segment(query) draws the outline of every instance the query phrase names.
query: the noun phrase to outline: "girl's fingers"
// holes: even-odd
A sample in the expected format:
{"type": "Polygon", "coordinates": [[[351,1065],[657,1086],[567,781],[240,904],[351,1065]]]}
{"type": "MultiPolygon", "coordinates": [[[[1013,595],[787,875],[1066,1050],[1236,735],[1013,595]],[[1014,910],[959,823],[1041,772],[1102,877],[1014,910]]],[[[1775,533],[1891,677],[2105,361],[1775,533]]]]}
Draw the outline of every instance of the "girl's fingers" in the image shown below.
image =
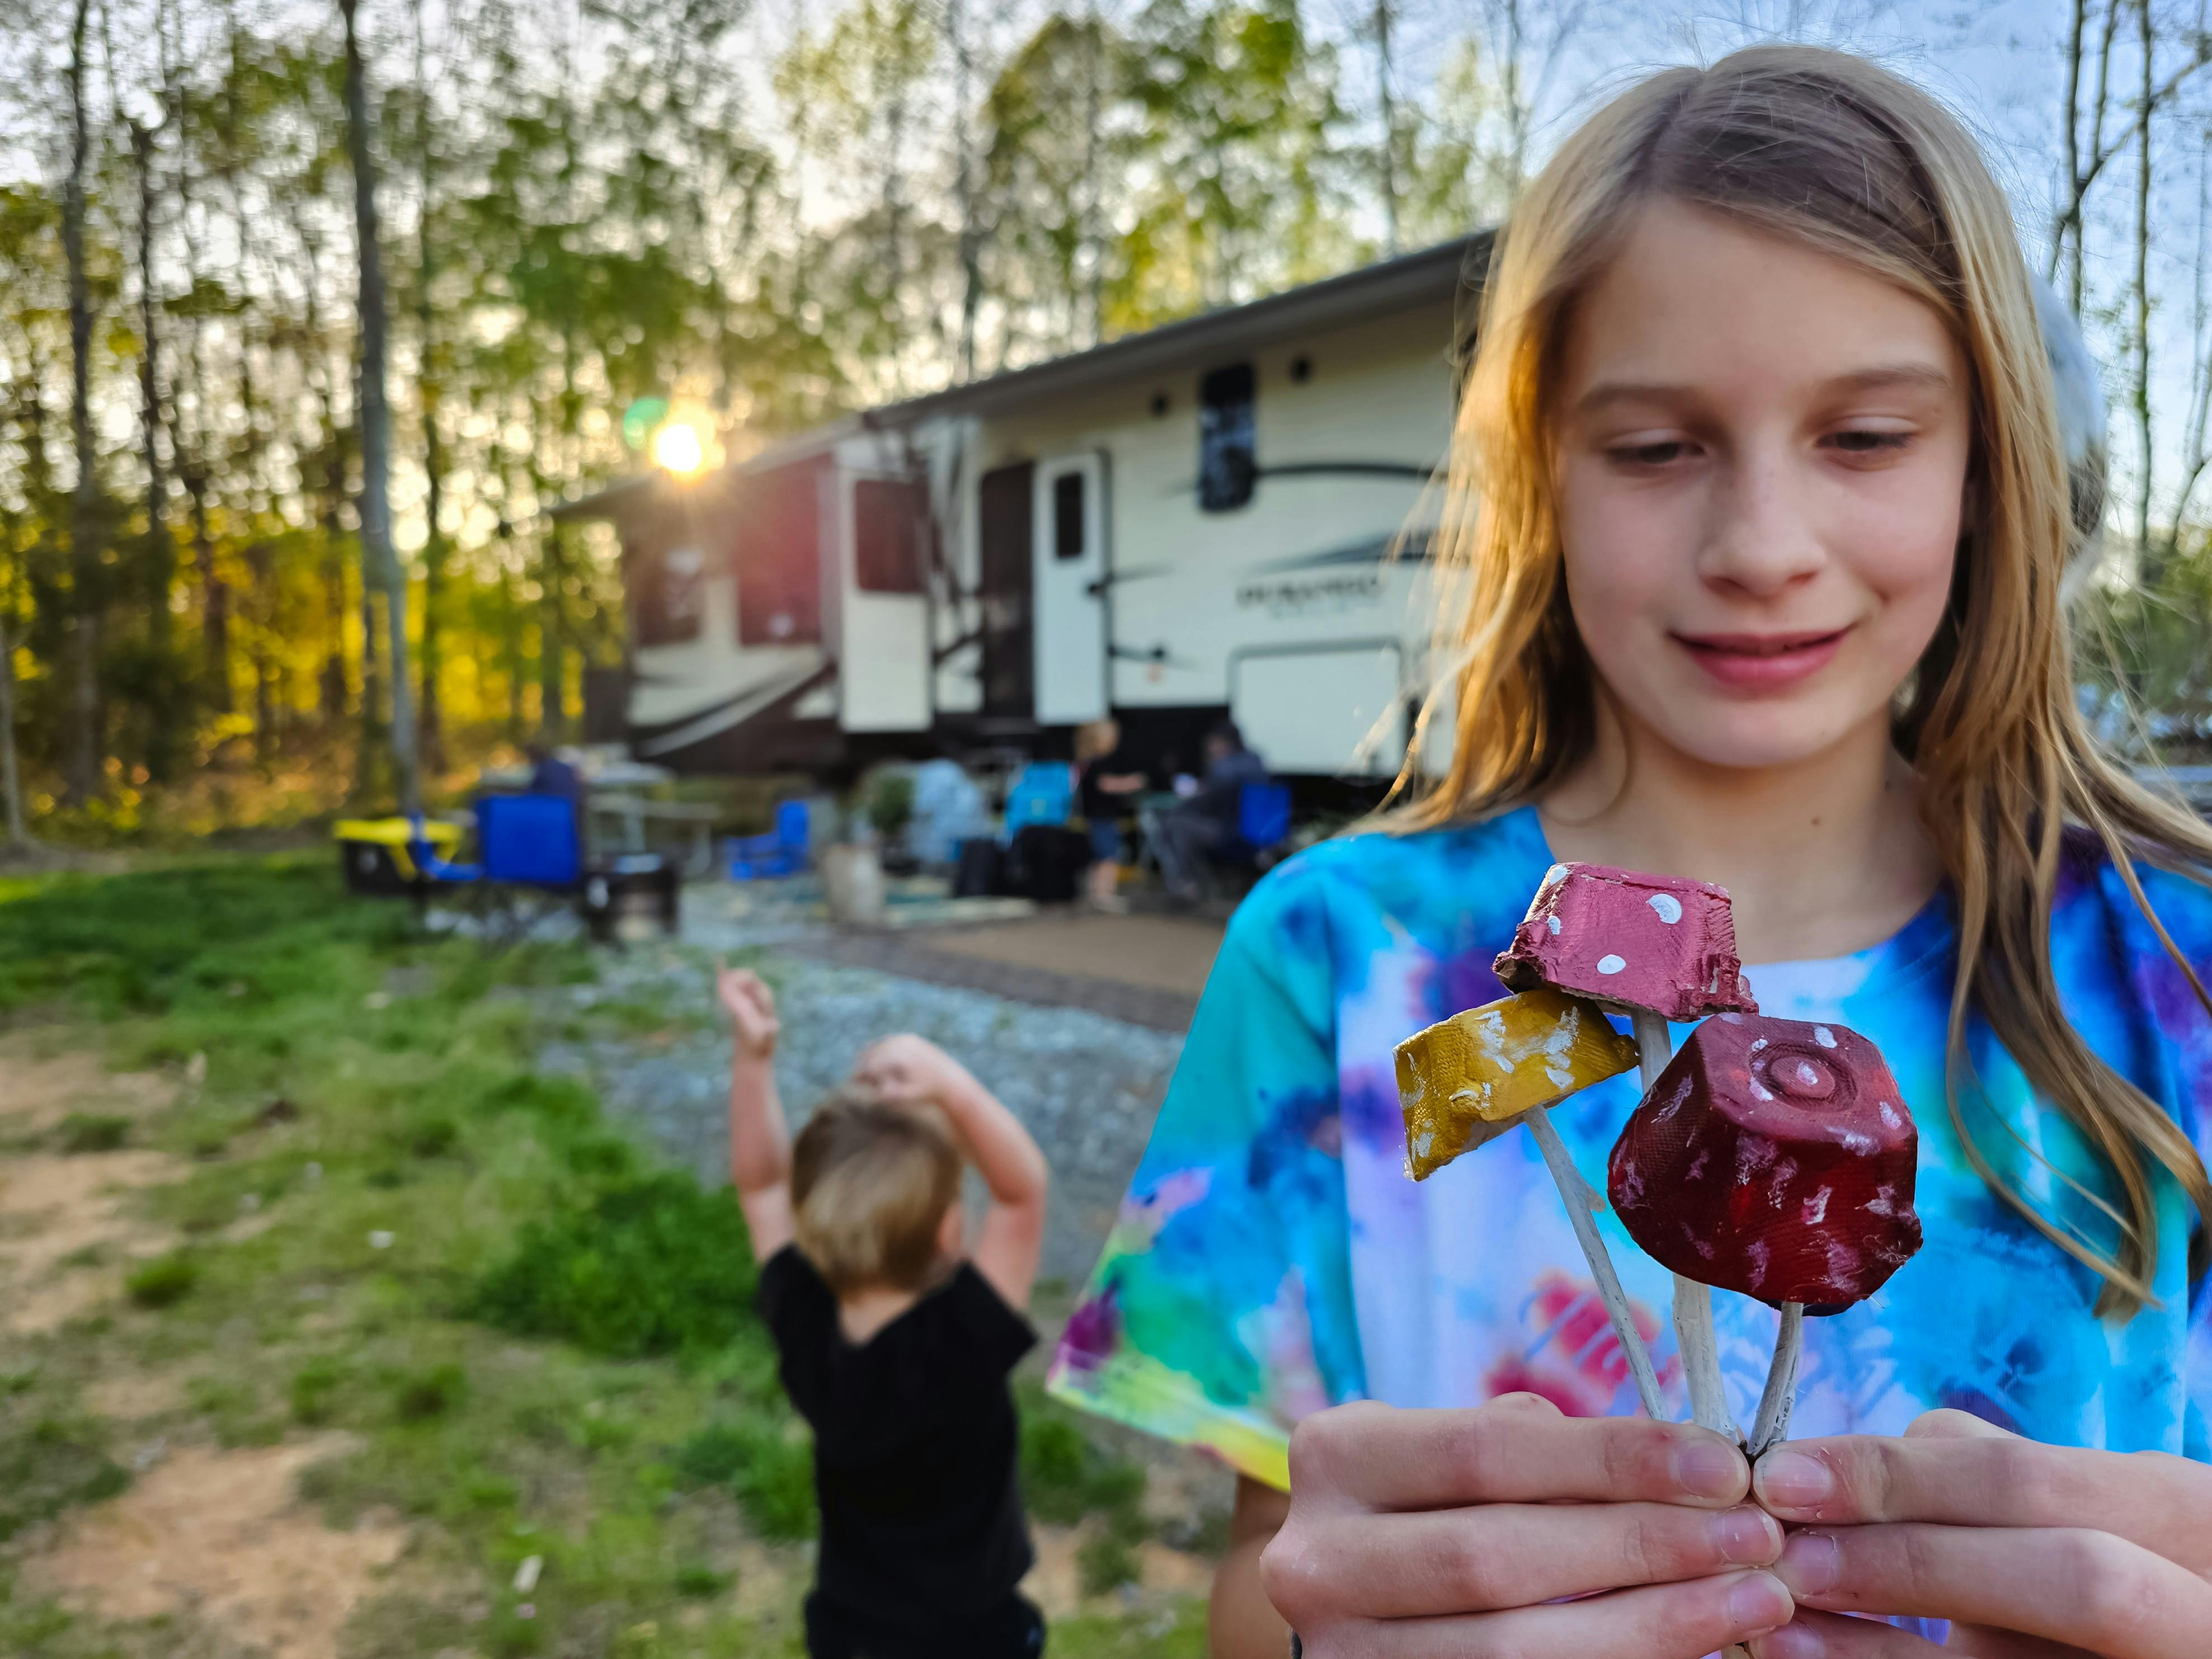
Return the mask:
{"type": "Polygon", "coordinates": [[[1310,1659],[1698,1659],[1774,1629],[1790,1618],[1789,1594],[1768,1572],[1751,1571],[1684,1583],[1623,1590],[1574,1602],[1458,1617],[1343,1625],[1300,1634],[1310,1659]]]}
{"type": "Polygon", "coordinates": [[[1380,1510],[1449,1509],[1488,1502],[1535,1503],[1556,1500],[1675,1503],[1721,1510],[1742,1502],[1749,1486],[1750,1468],[1734,1443],[1707,1430],[1638,1418],[1571,1419],[1545,1409],[1495,1404],[1477,1409],[1400,1409],[1364,1401],[1310,1415],[1293,1431],[1290,1450],[1292,1491],[1316,1492],[1323,1506],[1380,1510]]]}
{"type": "Polygon", "coordinates": [[[1791,1443],[1761,1457],[1754,1481],[1753,1499],[1785,1523],[1850,1524],[1918,1521],[1967,1527],[2092,1528],[2117,1535],[2201,1571],[2212,1569],[2212,1475],[2201,1465],[2160,1453],[2124,1454],[2047,1446],[2001,1431],[1994,1436],[1954,1434],[1948,1423],[1923,1422],[1908,1437],[1853,1436],[1791,1443]]]}
{"type": "Polygon", "coordinates": [[[1883,1622],[1821,1613],[1800,1607],[1790,1624],[1749,1644],[1753,1659],[1956,1659],[1953,1652],[1883,1622]]]}
{"type": "Polygon", "coordinates": [[[1292,1618],[1310,1609],[1355,1610],[1360,1617],[1395,1619],[1512,1608],[1624,1587],[1699,1579],[1741,1567],[1771,1565],[1784,1544],[1779,1524],[1751,1505],[1717,1513],[1674,1504],[1626,1503],[1615,1504],[1519,1505],[1508,1504],[1415,1514],[1329,1515],[1305,1526],[1289,1523],[1267,1550],[1262,1577],[1269,1595],[1292,1618]]]}
{"type": "Polygon", "coordinates": [[[1800,1605],[1817,1609],[1951,1619],[2087,1649],[2108,1659],[2203,1659],[2212,1624],[2212,1585],[2161,1556],[2106,1532],[2082,1528],[1981,1528],[1896,1522],[1804,1532],[1792,1536],[1775,1569],[1800,1605]]]}

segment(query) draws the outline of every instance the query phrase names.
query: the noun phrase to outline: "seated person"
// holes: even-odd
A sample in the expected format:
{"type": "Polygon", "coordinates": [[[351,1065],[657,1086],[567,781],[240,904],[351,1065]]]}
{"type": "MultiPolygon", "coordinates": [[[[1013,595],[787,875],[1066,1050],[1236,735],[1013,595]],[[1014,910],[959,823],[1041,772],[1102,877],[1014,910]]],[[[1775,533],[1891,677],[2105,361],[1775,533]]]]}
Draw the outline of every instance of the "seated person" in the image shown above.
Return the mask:
{"type": "Polygon", "coordinates": [[[1122,743],[1119,723],[1109,718],[1089,723],[1078,730],[1076,742],[1080,807],[1089,830],[1092,856],[1088,876],[1088,899],[1093,908],[1111,912],[1126,908],[1116,890],[1122,851],[1121,820],[1133,809],[1136,797],[1147,787],[1148,777],[1142,763],[1122,743]]]}
{"type": "Polygon", "coordinates": [[[1036,1337],[1024,1314],[1042,1246],[1048,1183],[1043,1156],[1020,1123],[957,1061],[918,1036],[890,1036],[863,1052],[846,1087],[815,1111],[793,1143],[787,1135],[771,1063],[780,1028],[772,993],[757,975],[721,968],[717,992],[735,1030],[729,1113],[732,1176],[761,1267],[757,1295],[791,1403],[812,1428],[820,1532],[815,1586],[804,1607],[811,1659],[1036,1659],[1044,1640],[1042,1617],[1016,1588],[1034,1559],[1016,1476],[1018,1428],[1007,1376],[1036,1337]],[[960,1182],[963,1157],[975,1164],[993,1198],[971,1246],[963,1248],[960,1182]]]}
{"type": "Polygon", "coordinates": [[[1153,819],[1148,826],[1169,893],[1185,902],[1200,896],[1206,857],[1235,838],[1239,822],[1243,787],[1268,781],[1264,761],[1245,745],[1236,724],[1224,720],[1208,733],[1206,748],[1207,767],[1195,793],[1153,819]]]}

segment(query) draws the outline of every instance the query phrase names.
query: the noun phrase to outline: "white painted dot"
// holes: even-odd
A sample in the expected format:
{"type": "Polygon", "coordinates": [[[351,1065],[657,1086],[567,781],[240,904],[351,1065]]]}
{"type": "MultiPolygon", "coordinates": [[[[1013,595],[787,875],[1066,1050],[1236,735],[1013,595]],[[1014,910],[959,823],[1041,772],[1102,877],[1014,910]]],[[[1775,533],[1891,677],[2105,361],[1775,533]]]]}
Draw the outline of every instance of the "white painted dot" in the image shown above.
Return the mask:
{"type": "Polygon", "coordinates": [[[1565,878],[1568,872],[1566,864],[1554,862],[1547,870],[1539,890],[1540,892],[1565,878]]]}
{"type": "Polygon", "coordinates": [[[1595,965],[1597,973],[1605,975],[1616,975],[1624,970],[1627,964],[1623,957],[1616,954],[1608,954],[1600,958],[1595,965]]]}
{"type": "Polygon", "coordinates": [[[1652,894],[1648,900],[1650,906],[1665,923],[1671,925],[1680,922],[1683,913],[1680,900],[1669,893],[1660,892],[1652,894]]]}
{"type": "Polygon", "coordinates": [[[1832,1031],[1825,1025],[1815,1025],[1814,1031],[1814,1036],[1816,1042],[1823,1047],[1832,1049],[1838,1047],[1837,1040],[1832,1031]]]}
{"type": "Polygon", "coordinates": [[[1556,937],[1562,932],[1562,921],[1557,915],[1552,915],[1546,919],[1549,932],[1556,937]]]}

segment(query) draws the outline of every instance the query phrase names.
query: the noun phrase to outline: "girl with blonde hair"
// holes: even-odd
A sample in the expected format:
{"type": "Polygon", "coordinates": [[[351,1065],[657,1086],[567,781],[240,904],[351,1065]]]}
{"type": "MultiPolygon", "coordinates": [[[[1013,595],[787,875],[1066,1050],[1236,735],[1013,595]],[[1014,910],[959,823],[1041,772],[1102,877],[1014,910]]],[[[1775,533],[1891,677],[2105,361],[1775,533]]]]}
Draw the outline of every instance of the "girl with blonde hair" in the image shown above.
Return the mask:
{"type": "MultiPolygon", "coordinates": [[[[1054,1390],[1114,1418],[1213,1450],[1243,1477],[1212,1610],[1216,1655],[1339,1655],[1684,1659],[1745,1642],[1759,1659],[1903,1659],[1935,1651],[2174,1659],[2212,1650],[2212,1303],[2204,1282],[2212,1117],[2212,836],[2102,756],[2077,714],[2060,588],[2074,525],[2036,296],[2004,199],[1972,139],[1936,100],[1856,58],[1774,46],[1644,80],[1581,127],[1533,184],[1498,246],[1454,441],[1440,555],[1453,753],[1443,775],[1383,823],[1309,850],[1270,874],[1234,920],[1122,1214],[1055,1359],[1054,1390]],[[1918,1121],[1923,1250],[1869,1301],[1808,1325],[1794,1441],[1751,1467],[1723,1436],[1644,1417],[1545,1166],[1516,1135],[1416,1186],[1406,1179],[1391,1048],[1412,1030],[1501,994],[1489,967],[1554,860],[1587,860],[1717,881],[1730,890],[1747,973],[1766,1013],[1852,1025],[1881,1044],[1918,1121]]],[[[1678,1416],[1684,1405],[1667,1272],[1599,1218],[1678,1416]]],[[[1730,1406],[1748,1421],[1776,1329],[1771,1309],[1725,1296],[1716,1310],[1730,1406]]],[[[1595,1183],[1638,1091],[1623,1078],[1573,1097],[1552,1121],[1595,1183]]]]}

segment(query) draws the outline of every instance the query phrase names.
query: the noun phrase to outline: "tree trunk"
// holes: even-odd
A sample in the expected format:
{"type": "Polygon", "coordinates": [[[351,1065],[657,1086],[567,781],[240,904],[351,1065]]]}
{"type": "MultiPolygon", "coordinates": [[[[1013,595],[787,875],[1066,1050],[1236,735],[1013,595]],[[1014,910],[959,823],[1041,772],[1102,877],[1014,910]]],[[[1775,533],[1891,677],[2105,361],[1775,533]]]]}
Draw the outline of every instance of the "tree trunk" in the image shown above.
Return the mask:
{"type": "Polygon", "coordinates": [[[1391,0],[1376,0],[1372,21],[1376,40],[1379,112],[1382,127],[1380,169],[1387,253],[1395,258],[1401,251],[1397,175],[1396,171],[1397,130],[1393,76],[1391,0]]]}
{"type": "Polygon", "coordinates": [[[444,466],[439,422],[441,389],[437,372],[432,289],[435,276],[434,249],[431,228],[433,165],[428,119],[428,88],[423,68],[422,4],[416,0],[416,106],[420,194],[417,286],[418,349],[421,355],[418,383],[422,419],[426,481],[423,607],[421,631],[420,732],[423,765],[434,774],[444,771],[445,761],[439,681],[442,665],[441,625],[447,550],[441,526],[444,466]]]}
{"type": "Polygon", "coordinates": [[[169,781],[175,770],[185,705],[169,690],[174,635],[169,600],[175,577],[175,550],[167,522],[167,485],[158,447],[163,419],[160,387],[159,345],[152,258],[154,204],[154,131],[134,120],[130,128],[138,189],[138,274],[142,337],[140,367],[143,457],[147,477],[147,555],[144,571],[149,623],[148,641],[159,689],[150,708],[146,762],[150,779],[161,784],[169,781]]]}
{"type": "Polygon", "coordinates": [[[365,76],[356,24],[356,0],[338,0],[344,25],[345,85],[349,150],[355,178],[356,222],[358,246],[361,359],[360,421],[363,483],[359,503],[365,592],[372,567],[386,599],[392,711],[390,738],[401,811],[412,815],[421,811],[411,693],[407,673],[406,590],[391,537],[388,492],[389,425],[386,380],[386,312],[365,76]]]}
{"type": "Polygon", "coordinates": [[[81,805],[100,793],[103,760],[97,680],[100,576],[100,516],[88,396],[92,314],[85,263],[86,171],[89,163],[90,143],[84,103],[85,54],[90,0],[76,0],[68,82],[72,136],[71,162],[64,192],[63,230],[67,270],[72,362],[72,431],[77,471],[72,505],[72,597],[69,660],[70,732],[66,762],[64,800],[81,805]]]}
{"type": "Polygon", "coordinates": [[[14,645],[4,617],[0,617],[0,803],[4,805],[7,844],[20,848],[29,843],[23,813],[15,724],[15,715],[14,645]]]}
{"type": "Polygon", "coordinates": [[[548,744],[562,741],[566,731],[565,678],[565,633],[562,613],[562,588],[566,568],[566,552],[562,526],[556,522],[547,530],[541,562],[539,629],[540,732],[548,744]]]}
{"type": "Polygon", "coordinates": [[[2148,276],[2153,164],[2150,117],[2154,105],[2154,31],[2148,0],[2137,0],[2142,65],[2134,272],[2135,374],[2134,401],[2140,460],[2135,528],[2135,555],[2138,574],[2144,573],[2149,556],[2149,520],[2154,478],[2148,329],[2150,310],[2148,276]]]}
{"type": "Polygon", "coordinates": [[[957,349],[959,378],[963,382],[975,379],[977,319],[983,288],[981,258],[981,234],[974,179],[969,100],[972,57],[968,42],[963,0],[947,0],[946,27],[955,70],[953,118],[956,157],[955,191],[959,219],[957,243],[963,282],[957,349]]]}

